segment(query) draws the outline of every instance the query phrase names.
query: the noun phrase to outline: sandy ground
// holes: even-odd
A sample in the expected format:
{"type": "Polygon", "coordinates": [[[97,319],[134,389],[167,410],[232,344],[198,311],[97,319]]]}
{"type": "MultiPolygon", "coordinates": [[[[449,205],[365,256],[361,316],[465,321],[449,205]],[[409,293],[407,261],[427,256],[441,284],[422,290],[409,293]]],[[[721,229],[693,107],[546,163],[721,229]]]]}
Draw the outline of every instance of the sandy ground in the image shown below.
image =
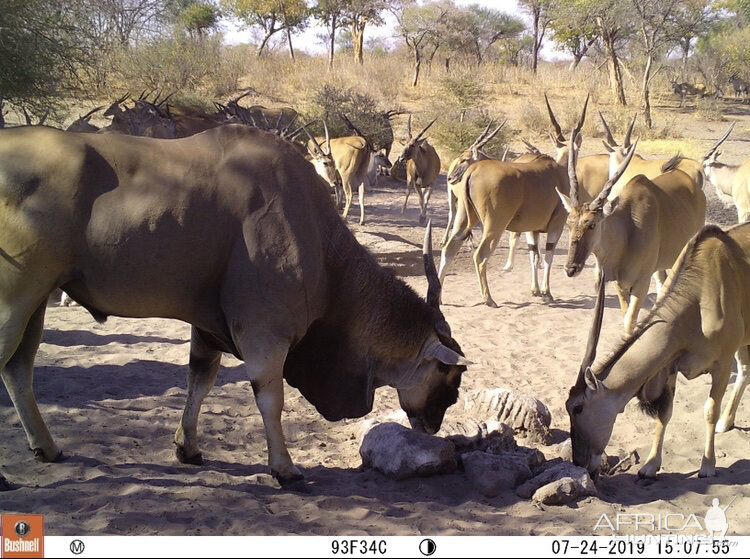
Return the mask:
{"type": "MultiPolygon", "coordinates": [[[[696,477],[704,442],[703,404],[708,393],[708,379],[679,380],[673,418],[666,436],[663,470],[656,481],[638,480],[635,469],[599,481],[599,495],[568,507],[538,508],[508,492],[490,500],[479,495],[461,473],[396,482],[361,468],[358,435],[363,419],[328,423],[292,387],[287,389],[283,420],[292,456],[308,478],[308,493],[283,490],[267,472],[265,439],[261,419],[240,362],[225,356],[216,387],[206,399],[199,424],[204,466],[182,465],[175,460],[172,439],[185,400],[189,326],[164,319],[132,320],[114,318],[98,326],[82,308],[50,307],[47,312],[46,330],[36,363],[35,390],[43,415],[68,459],[58,464],[35,463],[6,391],[0,389],[0,469],[18,488],[0,495],[0,512],[44,513],[48,534],[199,535],[334,534],[551,535],[590,534],[602,514],[626,513],[704,515],[715,496],[723,505],[738,497],[727,513],[730,534],[750,534],[750,405],[745,399],[738,413],[738,429],[717,436],[718,477],[707,480],[696,477]]],[[[510,386],[539,398],[550,407],[557,441],[563,439],[569,426],[564,403],[584,349],[593,303],[593,268],[589,266],[578,278],[567,279],[562,268],[567,252],[567,233],[558,246],[551,284],[555,302],[548,304],[530,296],[528,259],[520,249],[514,270],[502,275],[500,269],[508,248],[504,239],[490,264],[490,284],[498,310],[481,305],[469,247],[462,249],[445,284],[443,310],[467,356],[475,362],[464,376],[465,390],[510,386]]],[[[360,239],[421,294],[426,290],[419,253],[422,234],[415,198],[404,216],[399,213],[403,187],[383,185],[367,197],[369,223],[361,228],[350,215],[349,223],[360,239]]],[[[648,453],[654,423],[631,404],[617,422],[607,453],[620,456],[636,448],[643,459],[648,453]]],[[[621,316],[613,293],[607,297],[600,356],[621,339],[621,316]]],[[[394,390],[380,389],[373,415],[384,415],[398,407],[394,390]]],[[[443,185],[431,199],[432,214],[439,228],[446,220],[446,197],[443,185]]],[[[721,210],[711,188],[707,188],[711,220],[730,224],[737,214],[721,210]]],[[[727,123],[713,123],[700,128],[706,138],[717,138],[727,123]]],[[[738,159],[745,146],[727,141],[725,160],[738,159]]]]}

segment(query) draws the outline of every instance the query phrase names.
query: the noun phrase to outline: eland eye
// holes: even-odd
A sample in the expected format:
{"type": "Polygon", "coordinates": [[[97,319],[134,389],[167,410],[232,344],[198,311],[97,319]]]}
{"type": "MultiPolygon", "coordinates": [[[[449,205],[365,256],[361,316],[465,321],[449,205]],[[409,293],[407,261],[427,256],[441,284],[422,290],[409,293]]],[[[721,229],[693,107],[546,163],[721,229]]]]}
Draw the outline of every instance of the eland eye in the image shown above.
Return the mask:
{"type": "Polygon", "coordinates": [[[577,415],[583,412],[583,404],[579,404],[575,406],[574,407],[572,411],[573,415],[577,415]]]}

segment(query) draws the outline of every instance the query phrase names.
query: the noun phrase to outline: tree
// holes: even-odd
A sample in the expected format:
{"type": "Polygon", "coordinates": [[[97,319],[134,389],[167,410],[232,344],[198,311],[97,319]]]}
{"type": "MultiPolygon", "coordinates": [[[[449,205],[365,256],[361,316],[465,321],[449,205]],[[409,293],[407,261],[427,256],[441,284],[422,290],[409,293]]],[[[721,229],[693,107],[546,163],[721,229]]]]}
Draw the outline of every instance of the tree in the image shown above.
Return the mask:
{"type": "Polygon", "coordinates": [[[412,0],[401,0],[392,4],[389,8],[397,20],[397,32],[404,41],[414,57],[414,72],[412,82],[413,87],[417,86],[426,48],[430,45],[430,37],[436,35],[440,23],[453,6],[451,2],[432,2],[419,5],[412,0]]]}
{"type": "Polygon", "coordinates": [[[641,43],[646,59],[642,83],[642,90],[645,122],[648,128],[652,128],[652,122],[650,108],[650,92],[649,87],[652,75],[654,63],[662,48],[671,38],[674,28],[672,27],[675,8],[680,0],[631,0],[632,6],[637,17],[637,22],[640,32],[641,43]]]}
{"type": "Polygon", "coordinates": [[[718,19],[718,12],[709,0],[684,0],[675,6],[673,17],[674,37],[679,43],[682,56],[682,65],[681,69],[684,80],[687,69],[687,64],[690,51],[695,39],[707,33],[718,19]]]}
{"type": "Polygon", "coordinates": [[[579,18],[582,22],[589,21],[594,23],[596,34],[600,38],[605,51],[608,64],[611,89],[617,103],[621,105],[627,105],[625,96],[621,69],[618,52],[618,45],[622,39],[628,37],[632,32],[631,5],[620,0],[557,0],[561,5],[570,9],[572,18],[579,18]]]}
{"type": "Polygon", "coordinates": [[[490,48],[499,41],[510,38],[518,37],[524,28],[524,24],[517,18],[499,11],[474,4],[461,10],[451,23],[456,26],[453,33],[457,33],[465,38],[465,43],[468,49],[476,58],[477,64],[481,64],[490,48]]]}
{"type": "Polygon", "coordinates": [[[215,5],[207,2],[196,1],[192,1],[181,10],[177,16],[178,22],[188,33],[192,37],[202,37],[211,30],[216,28],[220,14],[215,5]]]}
{"type": "Polygon", "coordinates": [[[49,111],[63,93],[77,81],[79,69],[86,63],[89,53],[79,45],[76,21],[77,6],[70,2],[60,2],[54,3],[43,0],[5,0],[2,8],[3,18],[0,30],[0,105],[4,101],[26,108],[29,112],[38,116],[49,111]]]}
{"type": "Polygon", "coordinates": [[[313,17],[322,23],[326,29],[326,36],[328,44],[328,67],[330,71],[333,67],[335,52],[335,43],[338,31],[343,25],[342,21],[346,4],[346,0],[318,0],[317,4],[312,9],[313,17]]]}
{"type": "Polygon", "coordinates": [[[111,34],[115,37],[121,46],[125,47],[145,36],[151,36],[158,33],[161,26],[168,17],[173,6],[169,0],[85,0],[84,3],[89,5],[93,16],[99,19],[104,32],[111,34]]]}
{"type": "Polygon", "coordinates": [[[261,56],[270,38],[276,33],[283,30],[287,31],[287,38],[291,57],[295,58],[291,42],[291,30],[301,28],[305,23],[309,13],[305,0],[222,0],[222,5],[228,14],[249,27],[258,27],[262,29],[263,37],[257,51],[257,56],[261,56]]]}
{"type": "Polygon", "coordinates": [[[573,3],[558,0],[550,6],[550,22],[549,27],[552,33],[553,40],[574,57],[569,69],[574,72],[583,58],[598,38],[596,24],[593,18],[583,10],[577,10],[573,3]]]}
{"type": "Polygon", "coordinates": [[[348,28],[351,34],[353,44],[355,61],[359,64],[363,64],[364,31],[367,24],[379,25],[383,22],[381,14],[388,6],[388,0],[347,0],[344,4],[342,15],[342,22],[344,26],[348,28]]]}
{"type": "Polygon", "coordinates": [[[518,0],[521,9],[530,15],[532,19],[532,36],[534,40],[532,54],[532,70],[534,74],[537,70],[538,54],[542,44],[545,33],[551,21],[549,11],[552,4],[552,0],[518,0]]]}

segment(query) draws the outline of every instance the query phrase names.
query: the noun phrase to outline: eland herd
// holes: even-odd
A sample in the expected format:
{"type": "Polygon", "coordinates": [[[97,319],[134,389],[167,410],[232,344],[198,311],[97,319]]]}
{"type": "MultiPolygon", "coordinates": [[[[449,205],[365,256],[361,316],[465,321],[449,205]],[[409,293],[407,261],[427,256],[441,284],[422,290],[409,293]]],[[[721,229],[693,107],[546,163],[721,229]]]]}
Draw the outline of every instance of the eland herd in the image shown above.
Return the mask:
{"type": "MultiPolygon", "coordinates": [[[[297,112],[290,108],[242,107],[238,98],[217,106],[214,114],[170,107],[167,98],[148,101],[143,94],[128,107],[124,95],[103,112],[112,122],[101,130],[89,122],[101,106],[80,117],[65,131],[35,124],[0,130],[0,373],[36,458],[54,462],[63,456],[39,411],[33,390],[34,361],[42,335],[48,295],[58,288],[100,322],[110,316],[175,318],[191,324],[187,401],[174,438],[179,461],[201,463],[197,426],[202,402],[214,384],[223,352],[243,360],[265,427],[270,470],[284,484],[302,479],[288,452],[281,425],[285,381],[299,390],[327,420],[360,417],[372,410],[375,389],[387,385],[395,388],[413,429],[432,434],[439,430],[447,409],[457,401],[462,373],[470,366],[439,307],[447,270],[476,225],[482,228],[473,256],[482,302],[496,308],[487,281],[487,264],[504,231],[511,233],[508,270],[519,234],[525,233],[531,265],[531,293],[551,301],[550,276],[556,246],[567,225],[569,241],[565,273],[572,278],[595,256],[597,298],[585,356],[567,401],[574,463],[597,473],[616,418],[634,397],[657,422],[652,451],[638,475],[654,478],[661,467],[664,433],[671,416],[677,373],[689,379],[709,373],[712,385],[705,405],[706,441],[699,476],[715,476],[714,433],[732,429],[750,366],[750,224],[744,223],[725,230],[706,224],[705,181],[712,183],[721,198],[736,205],[740,223],[750,219],[750,159],[738,167],[717,162],[720,146],[732,131],[734,123],[699,162],[677,156],[668,160],[646,159],[637,154],[633,119],[619,145],[601,113],[607,153],[578,157],[589,98],[566,139],[545,94],[555,155],[549,157],[527,142],[528,154],[496,160],[481,150],[504,127],[490,122],[479,137],[447,167],[449,214],[438,268],[433,261],[428,204],[442,166],[439,155],[426,136],[435,119],[414,136],[409,115],[406,144],[395,162],[406,167],[405,211],[411,190],[417,192],[421,225],[427,223],[423,256],[429,291],[423,299],[358,244],[345,221],[357,190],[360,226],[365,223],[365,194],[376,181],[378,168],[390,168],[391,143],[375,142],[344,114],[339,115],[352,135],[332,138],[323,120],[324,137],[310,132],[312,123],[296,126],[297,112]],[[606,282],[614,284],[624,318],[625,342],[595,367],[606,282]],[[644,319],[637,320],[654,276],[659,297],[644,319]],[[721,404],[736,360],[738,376],[723,414],[721,404]],[[546,234],[542,281],[538,281],[540,234],[546,234]]],[[[0,474],[0,490],[12,487],[0,474]]]]}

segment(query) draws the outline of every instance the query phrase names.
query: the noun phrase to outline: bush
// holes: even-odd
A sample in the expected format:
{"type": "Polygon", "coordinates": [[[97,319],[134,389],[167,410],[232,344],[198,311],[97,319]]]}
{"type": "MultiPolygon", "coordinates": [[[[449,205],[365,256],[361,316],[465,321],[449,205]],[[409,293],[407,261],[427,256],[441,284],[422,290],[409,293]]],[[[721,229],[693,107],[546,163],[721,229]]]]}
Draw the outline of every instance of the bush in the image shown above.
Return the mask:
{"type": "Polygon", "coordinates": [[[703,120],[712,121],[725,121],[722,110],[723,102],[714,97],[704,97],[696,100],[697,113],[703,120]]]}
{"type": "MultiPolygon", "coordinates": [[[[435,116],[439,117],[428,133],[437,147],[452,159],[467,149],[482,132],[490,121],[495,119],[495,126],[500,124],[504,119],[504,115],[490,108],[488,89],[475,73],[468,72],[442,77],[430,99],[430,115],[421,116],[411,124],[414,135],[435,116]]],[[[508,133],[507,124],[483,149],[489,156],[498,158],[502,156],[508,133]]]]}
{"type": "Polygon", "coordinates": [[[237,89],[239,79],[244,71],[243,65],[237,56],[227,56],[218,36],[194,40],[181,35],[168,39],[159,39],[135,48],[120,52],[115,61],[117,72],[126,89],[137,91],[145,89],[166,92],[186,90],[202,92],[212,97],[222,97],[228,93],[237,89]]]}
{"type": "MultiPolygon", "coordinates": [[[[371,141],[376,149],[392,146],[394,138],[393,129],[390,121],[386,115],[386,111],[378,110],[376,102],[370,95],[358,92],[353,88],[343,88],[330,84],[325,84],[315,94],[312,105],[309,109],[307,116],[311,118],[325,119],[332,137],[352,135],[353,133],[344,120],[339,117],[340,113],[344,115],[371,141]]],[[[323,134],[322,124],[317,123],[314,128],[317,134],[323,134]]]]}

